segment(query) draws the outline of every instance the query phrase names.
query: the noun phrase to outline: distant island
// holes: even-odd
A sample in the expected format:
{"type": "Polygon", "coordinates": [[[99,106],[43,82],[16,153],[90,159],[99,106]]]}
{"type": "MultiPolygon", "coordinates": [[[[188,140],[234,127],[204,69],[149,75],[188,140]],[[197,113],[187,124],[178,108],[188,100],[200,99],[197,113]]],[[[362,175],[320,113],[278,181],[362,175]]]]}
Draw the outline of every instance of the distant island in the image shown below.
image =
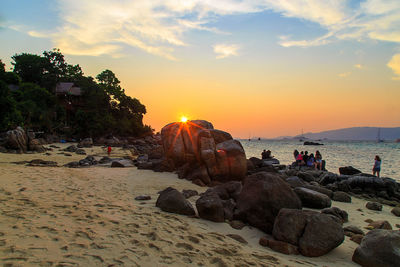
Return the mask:
{"type": "Polygon", "coordinates": [[[310,132],[295,136],[282,136],[274,139],[295,139],[326,140],[387,140],[396,140],[400,138],[400,127],[391,127],[393,128],[385,127],[350,127],[352,128],[347,128],[325,131],[314,133],[310,132]]]}

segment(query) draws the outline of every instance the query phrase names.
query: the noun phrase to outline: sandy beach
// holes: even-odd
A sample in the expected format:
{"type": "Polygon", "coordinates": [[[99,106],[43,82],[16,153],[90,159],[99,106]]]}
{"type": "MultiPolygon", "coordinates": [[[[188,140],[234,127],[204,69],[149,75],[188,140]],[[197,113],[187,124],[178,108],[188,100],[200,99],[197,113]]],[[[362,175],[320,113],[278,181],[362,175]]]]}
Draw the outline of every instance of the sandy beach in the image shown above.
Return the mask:
{"type": "MultiPolygon", "coordinates": [[[[0,154],[0,261],[3,266],[359,266],[350,260],[357,245],[347,237],[342,245],[322,257],[314,258],[280,254],[258,244],[259,238],[266,235],[255,228],[247,226],[240,230],[233,229],[228,223],[215,223],[197,218],[163,212],[155,206],[159,191],[171,186],[179,190],[193,189],[203,193],[207,188],[197,186],[186,180],[178,179],[175,173],[160,173],[134,168],[111,168],[99,166],[73,169],[64,167],[32,167],[12,163],[26,160],[39,159],[56,161],[60,165],[86,157],[81,155],[65,156],[55,147],[51,155],[39,154],[0,154]],[[243,244],[227,235],[237,233],[249,243],[243,244]],[[147,201],[138,201],[133,199],[139,195],[150,195],[152,199],[147,201]]],[[[367,226],[366,219],[379,220],[387,220],[396,229],[395,224],[399,222],[398,218],[390,213],[391,207],[385,205],[382,212],[365,209],[366,201],[352,197],[352,203],[333,202],[332,206],[340,207],[349,213],[349,222],[343,225],[354,225],[363,229],[367,226]]],[[[100,147],[86,149],[88,154],[105,157],[106,151],[100,147]]],[[[111,157],[129,156],[131,151],[114,148],[111,157]]],[[[189,199],[194,207],[197,196],[189,199]]],[[[55,144],[63,149],[67,144],[55,144]]]]}

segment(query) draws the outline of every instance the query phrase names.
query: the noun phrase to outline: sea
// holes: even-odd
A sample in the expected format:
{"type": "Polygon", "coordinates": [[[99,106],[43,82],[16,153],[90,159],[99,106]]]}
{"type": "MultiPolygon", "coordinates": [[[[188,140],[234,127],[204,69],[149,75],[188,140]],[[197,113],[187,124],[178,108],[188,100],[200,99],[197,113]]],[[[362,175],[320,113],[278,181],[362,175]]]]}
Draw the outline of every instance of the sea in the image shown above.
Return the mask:
{"type": "Polygon", "coordinates": [[[382,160],[381,167],[381,177],[390,177],[400,182],[400,143],[387,141],[383,142],[365,141],[317,141],[324,144],[320,146],[303,145],[303,142],[296,140],[270,140],[244,139],[239,141],[241,142],[245,150],[247,158],[254,157],[261,158],[261,153],[263,149],[270,150],[273,156],[279,160],[281,164],[290,165],[294,160],[293,152],[296,148],[299,152],[307,151],[315,154],[315,150],[319,150],[323,158],[326,162],[326,169],[331,172],[335,173],[339,173],[338,167],[351,166],[365,173],[372,173],[375,155],[379,155],[382,160]]]}

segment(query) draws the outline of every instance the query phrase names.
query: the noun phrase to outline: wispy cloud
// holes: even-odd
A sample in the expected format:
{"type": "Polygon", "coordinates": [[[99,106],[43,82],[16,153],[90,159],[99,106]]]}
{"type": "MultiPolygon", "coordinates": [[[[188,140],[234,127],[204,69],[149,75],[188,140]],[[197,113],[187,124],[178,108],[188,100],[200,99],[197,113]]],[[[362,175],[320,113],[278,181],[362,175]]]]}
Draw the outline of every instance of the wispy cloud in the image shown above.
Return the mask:
{"type": "Polygon", "coordinates": [[[346,72],[338,74],[339,77],[341,78],[345,78],[351,75],[351,72],[346,72]]]}
{"type": "Polygon", "coordinates": [[[217,55],[216,57],[217,59],[221,59],[232,56],[237,56],[238,54],[239,46],[235,44],[229,44],[231,45],[223,44],[217,44],[213,46],[214,51],[217,55]]]}
{"type": "Polygon", "coordinates": [[[355,64],[354,67],[358,69],[362,69],[365,67],[361,64],[355,64]]]}
{"type": "Polygon", "coordinates": [[[391,79],[396,80],[400,80],[400,54],[395,54],[389,62],[388,62],[387,66],[392,69],[396,76],[395,76],[391,79]]]}

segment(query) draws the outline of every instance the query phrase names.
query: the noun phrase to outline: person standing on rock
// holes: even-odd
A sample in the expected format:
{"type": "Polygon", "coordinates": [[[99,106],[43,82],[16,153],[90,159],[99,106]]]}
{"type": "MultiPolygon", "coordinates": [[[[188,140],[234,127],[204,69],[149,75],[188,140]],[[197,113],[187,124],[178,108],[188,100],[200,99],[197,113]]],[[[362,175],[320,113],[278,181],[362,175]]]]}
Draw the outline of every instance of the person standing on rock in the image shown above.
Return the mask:
{"type": "Polygon", "coordinates": [[[377,174],[378,179],[380,177],[381,161],[380,157],[377,155],[376,154],[375,159],[374,165],[372,171],[373,171],[373,175],[377,174]]]}
{"type": "Polygon", "coordinates": [[[107,151],[109,157],[111,153],[111,151],[112,149],[110,145],[108,145],[107,151]]]}
{"type": "Polygon", "coordinates": [[[265,148],[261,154],[262,159],[267,159],[267,150],[266,152],[265,148]]]}

